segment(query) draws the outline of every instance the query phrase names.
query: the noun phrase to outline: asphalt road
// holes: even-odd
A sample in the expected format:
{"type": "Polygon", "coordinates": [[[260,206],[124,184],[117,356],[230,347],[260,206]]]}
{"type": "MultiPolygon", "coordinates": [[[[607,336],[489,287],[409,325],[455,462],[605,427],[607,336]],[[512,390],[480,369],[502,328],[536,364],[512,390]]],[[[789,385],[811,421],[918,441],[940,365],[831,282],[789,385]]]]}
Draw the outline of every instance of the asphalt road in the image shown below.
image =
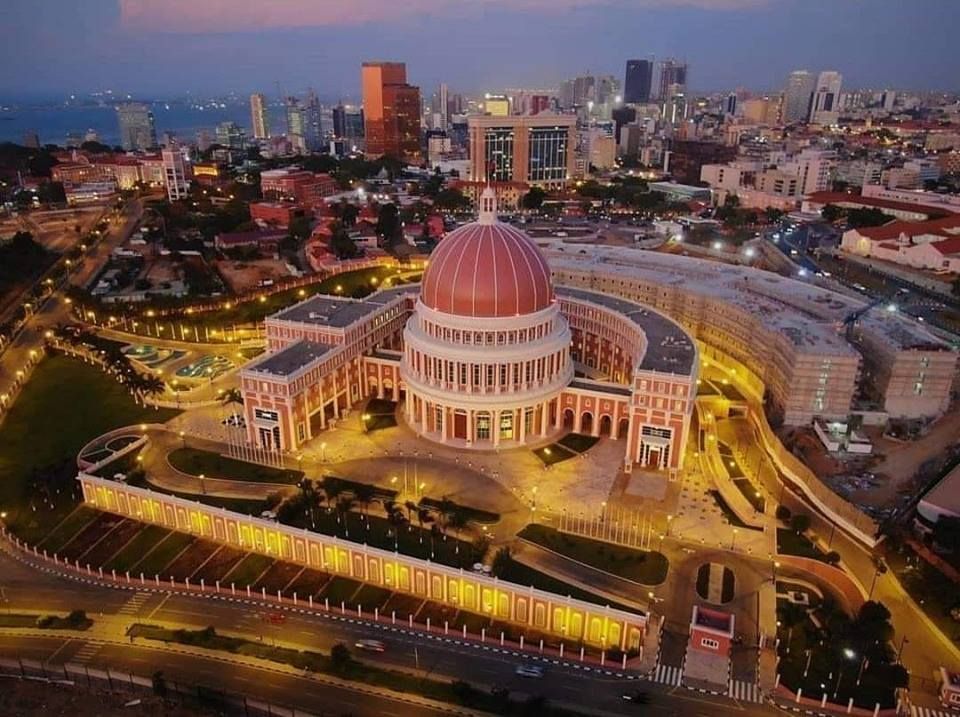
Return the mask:
{"type": "MultiPolygon", "coordinates": [[[[119,642],[82,655],[86,664],[148,675],[162,668],[169,678],[198,682],[208,679],[211,686],[316,711],[334,706],[358,705],[356,714],[409,714],[409,708],[396,711],[386,704],[372,704],[368,698],[349,689],[334,693],[311,677],[282,675],[251,666],[225,668],[215,660],[173,653],[122,643],[125,628],[136,620],[190,627],[214,626],[220,630],[276,643],[325,651],[338,642],[352,644],[363,637],[384,640],[388,650],[381,655],[359,654],[360,658],[387,667],[441,678],[465,679],[480,687],[505,686],[515,694],[543,694],[556,703],[606,714],[625,714],[622,694],[643,688],[652,698],[645,711],[670,714],[771,713],[772,707],[708,695],[640,680],[628,680],[594,670],[589,671],[547,662],[542,679],[525,679],[514,675],[515,666],[531,658],[459,643],[452,634],[449,641],[398,626],[398,631],[349,616],[311,616],[288,612],[285,622],[275,625],[261,617],[274,609],[245,603],[157,593],[135,600],[135,592],[82,583],[37,571],[0,552],[0,576],[5,600],[0,609],[60,612],[81,608],[102,625],[113,625],[112,639],[119,642]]],[[[70,662],[83,650],[83,640],[58,640],[3,636],[0,629],[0,654],[48,659],[53,654],[56,662],[70,662]]]]}

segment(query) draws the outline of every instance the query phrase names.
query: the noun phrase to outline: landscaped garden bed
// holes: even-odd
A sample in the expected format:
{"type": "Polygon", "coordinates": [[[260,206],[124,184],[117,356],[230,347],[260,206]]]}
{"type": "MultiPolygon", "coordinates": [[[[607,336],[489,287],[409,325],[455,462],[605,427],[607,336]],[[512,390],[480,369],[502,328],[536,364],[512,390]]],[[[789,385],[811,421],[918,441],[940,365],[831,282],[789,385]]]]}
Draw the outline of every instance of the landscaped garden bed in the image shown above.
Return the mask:
{"type": "Polygon", "coordinates": [[[78,559],[112,530],[125,520],[120,516],[108,513],[100,513],[96,519],[76,535],[58,551],[60,556],[73,560],[78,559]]]}
{"type": "Polygon", "coordinates": [[[198,538],[190,547],[164,568],[164,573],[174,577],[179,580],[184,580],[191,577],[219,548],[221,544],[198,538]]]}
{"type": "Polygon", "coordinates": [[[238,587],[253,586],[269,567],[273,563],[273,559],[265,556],[254,553],[248,553],[221,582],[232,583],[238,587]]]}
{"type": "Polygon", "coordinates": [[[297,577],[295,581],[288,586],[288,591],[302,597],[312,596],[316,597],[321,591],[324,586],[331,578],[330,574],[306,568],[297,577]]]}
{"type": "Polygon", "coordinates": [[[186,447],[181,447],[168,454],[168,461],[175,469],[187,474],[195,476],[203,475],[208,478],[263,483],[296,484],[304,475],[301,471],[275,468],[239,460],[208,451],[186,447]]]}
{"type": "Polygon", "coordinates": [[[580,454],[584,453],[594,446],[600,439],[600,437],[577,433],[569,433],[560,439],[557,444],[575,453],[580,454]]]}
{"type": "Polygon", "coordinates": [[[242,560],[246,553],[242,550],[222,545],[219,549],[196,574],[198,578],[203,577],[207,584],[215,584],[216,581],[222,581],[225,575],[228,573],[242,560]]]}
{"type": "Polygon", "coordinates": [[[646,585],[658,585],[665,581],[669,565],[665,555],[655,551],[643,551],[558,531],[549,527],[537,524],[529,524],[518,535],[522,538],[577,561],[612,574],[646,585]]]}
{"type": "Polygon", "coordinates": [[[104,565],[105,570],[115,569],[119,575],[130,569],[151,549],[167,537],[170,531],[160,526],[154,525],[147,525],[142,527],[139,533],[131,540],[104,565]]]}
{"type": "Polygon", "coordinates": [[[194,542],[195,538],[187,534],[172,531],[169,535],[156,545],[132,568],[131,573],[143,572],[145,576],[159,575],[162,579],[169,579],[169,574],[164,574],[164,569],[185,549],[194,542]]]}
{"type": "Polygon", "coordinates": [[[82,561],[88,562],[92,565],[103,565],[141,531],[143,524],[133,520],[125,520],[114,529],[99,543],[94,546],[82,557],[82,561]]]}
{"type": "Polygon", "coordinates": [[[100,512],[84,504],[80,504],[68,515],[40,542],[38,547],[45,549],[50,553],[58,553],[68,542],[100,516],[100,512]]]}
{"type": "Polygon", "coordinates": [[[255,589],[265,588],[267,592],[275,594],[277,590],[284,590],[291,581],[303,570],[303,566],[292,563],[280,561],[275,561],[267,570],[254,585],[255,589]]]}
{"type": "Polygon", "coordinates": [[[542,461],[544,465],[549,466],[576,457],[576,453],[556,443],[536,449],[532,452],[542,461]]]}

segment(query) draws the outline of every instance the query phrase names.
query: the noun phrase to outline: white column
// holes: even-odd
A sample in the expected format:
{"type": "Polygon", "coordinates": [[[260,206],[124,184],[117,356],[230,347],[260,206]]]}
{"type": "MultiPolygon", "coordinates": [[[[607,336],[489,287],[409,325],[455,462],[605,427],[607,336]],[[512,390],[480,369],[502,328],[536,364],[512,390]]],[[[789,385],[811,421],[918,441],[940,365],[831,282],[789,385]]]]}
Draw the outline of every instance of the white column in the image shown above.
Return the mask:
{"type": "MultiPolygon", "coordinates": [[[[518,409],[519,417],[519,439],[520,443],[524,443],[526,438],[526,407],[522,407],[518,409]]],[[[515,426],[515,436],[516,434],[516,424],[515,426]]]]}
{"type": "Polygon", "coordinates": [[[337,369],[332,374],[333,387],[334,417],[338,418],[340,417],[338,396],[337,377],[337,369]]]}
{"type": "Polygon", "coordinates": [[[576,397],[575,410],[574,427],[574,431],[577,433],[581,433],[582,421],[581,404],[582,398],[579,394],[576,397]]]}
{"type": "Polygon", "coordinates": [[[448,408],[444,405],[441,409],[442,420],[441,425],[441,442],[446,443],[449,439],[449,422],[448,408]]]}
{"type": "Polygon", "coordinates": [[[323,431],[326,427],[326,416],[324,403],[323,386],[323,381],[321,380],[318,384],[318,393],[321,416],[320,421],[320,427],[323,431]]]}
{"type": "Polygon", "coordinates": [[[421,419],[422,433],[426,434],[428,431],[428,403],[425,401],[421,401],[421,419]]]}
{"type": "Polygon", "coordinates": [[[500,442],[500,421],[501,413],[499,409],[492,412],[493,425],[491,429],[494,447],[498,447],[500,442]]]}
{"type": "Polygon", "coordinates": [[[541,412],[540,423],[540,437],[542,438],[546,436],[548,431],[549,413],[549,401],[544,401],[540,407],[541,412]]]}
{"type": "Polygon", "coordinates": [[[377,397],[382,400],[384,398],[383,379],[383,366],[378,362],[377,366],[378,386],[378,392],[377,397]]]}

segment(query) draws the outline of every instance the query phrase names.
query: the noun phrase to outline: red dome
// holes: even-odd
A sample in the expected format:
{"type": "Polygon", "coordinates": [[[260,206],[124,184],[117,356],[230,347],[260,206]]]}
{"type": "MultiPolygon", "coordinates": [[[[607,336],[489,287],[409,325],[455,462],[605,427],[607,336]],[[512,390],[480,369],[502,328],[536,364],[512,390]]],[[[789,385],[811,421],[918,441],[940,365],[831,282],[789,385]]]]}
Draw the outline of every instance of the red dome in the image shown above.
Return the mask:
{"type": "Polygon", "coordinates": [[[554,297],[548,267],[537,246],[522,232],[508,224],[484,220],[459,227],[444,238],[433,253],[422,281],[421,299],[426,306],[444,313],[472,317],[508,317],[536,312],[549,307],[554,297]]]}

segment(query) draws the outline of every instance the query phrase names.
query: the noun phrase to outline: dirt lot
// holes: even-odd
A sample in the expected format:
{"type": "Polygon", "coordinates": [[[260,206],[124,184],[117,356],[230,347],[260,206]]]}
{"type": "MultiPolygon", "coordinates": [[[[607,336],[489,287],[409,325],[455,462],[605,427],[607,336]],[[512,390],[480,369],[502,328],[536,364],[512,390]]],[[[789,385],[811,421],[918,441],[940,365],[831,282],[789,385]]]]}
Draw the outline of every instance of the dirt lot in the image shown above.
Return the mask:
{"type": "Polygon", "coordinates": [[[231,290],[238,294],[256,289],[262,281],[269,280],[278,281],[290,277],[284,262],[278,259],[262,258],[257,260],[243,261],[221,260],[216,262],[216,267],[231,290]]]}
{"type": "Polygon", "coordinates": [[[140,704],[133,708],[124,706],[135,696],[113,693],[103,690],[90,690],[80,687],[58,686],[54,689],[43,683],[4,679],[0,691],[0,713],[9,717],[32,717],[36,715],[80,717],[106,717],[138,715],[173,717],[205,716],[218,714],[194,704],[178,705],[166,704],[152,695],[142,695],[140,704]]]}

